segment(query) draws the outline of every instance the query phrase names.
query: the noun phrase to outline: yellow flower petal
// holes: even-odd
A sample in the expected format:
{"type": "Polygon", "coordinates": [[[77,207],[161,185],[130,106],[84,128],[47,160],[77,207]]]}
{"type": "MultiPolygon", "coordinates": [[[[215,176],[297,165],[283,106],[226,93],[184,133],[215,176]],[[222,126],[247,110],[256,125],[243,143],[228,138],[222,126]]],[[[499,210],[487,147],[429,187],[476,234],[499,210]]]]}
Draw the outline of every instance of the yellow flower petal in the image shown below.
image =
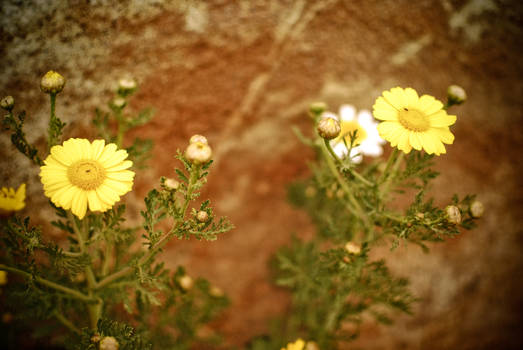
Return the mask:
{"type": "Polygon", "coordinates": [[[409,142],[412,147],[417,150],[421,150],[422,148],[422,143],[421,138],[418,138],[419,133],[410,131],[412,132],[409,132],[409,142]]]}
{"type": "Polygon", "coordinates": [[[404,94],[406,98],[408,107],[413,108],[417,107],[419,98],[417,93],[414,89],[410,88],[406,88],[404,91],[404,94]]]}
{"type": "Polygon", "coordinates": [[[107,172],[107,178],[109,179],[128,182],[129,181],[133,181],[134,177],[134,172],[127,170],[122,170],[124,171],[112,172],[107,172]]]}
{"type": "Polygon", "coordinates": [[[128,155],[125,150],[118,150],[115,144],[105,145],[105,140],[96,140],[91,143],[85,139],[76,139],[72,138],[64,142],[62,146],[55,146],[41,168],[40,175],[45,195],[49,197],[54,204],[70,211],[81,219],[86,215],[87,209],[94,211],[105,211],[109,209],[126,193],[132,189],[135,172],[126,169],[132,167],[132,162],[125,159],[128,155]]]}
{"type": "Polygon", "coordinates": [[[438,112],[430,117],[430,123],[432,127],[446,127],[454,124],[457,118],[457,117],[453,115],[449,115],[443,110],[439,112],[438,112]]]}
{"type": "Polygon", "coordinates": [[[435,137],[439,139],[444,143],[448,144],[452,144],[454,140],[454,136],[450,131],[447,126],[447,128],[433,128],[428,131],[431,134],[435,137]]]}

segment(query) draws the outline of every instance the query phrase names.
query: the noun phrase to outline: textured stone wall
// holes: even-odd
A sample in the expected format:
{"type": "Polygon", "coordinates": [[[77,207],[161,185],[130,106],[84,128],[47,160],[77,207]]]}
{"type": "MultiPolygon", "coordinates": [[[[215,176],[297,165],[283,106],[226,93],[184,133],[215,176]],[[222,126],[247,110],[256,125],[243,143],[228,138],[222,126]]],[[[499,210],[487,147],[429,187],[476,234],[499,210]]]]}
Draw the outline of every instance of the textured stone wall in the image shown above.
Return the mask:
{"type": "MultiPolygon", "coordinates": [[[[163,256],[169,265],[185,264],[191,274],[205,276],[231,294],[232,306],[213,327],[225,333],[227,342],[238,345],[267,328],[267,320],[287,309],[287,293],[270,285],[267,261],[277,248],[288,241],[293,231],[306,236],[314,231],[307,217],[285,203],[285,184],[308,175],[306,161],[313,156],[295,138],[290,129],[294,124],[305,130],[310,125],[304,112],[311,101],[324,100],[335,109],[344,102],[368,109],[383,90],[396,86],[408,86],[443,99],[447,85],[457,82],[468,91],[469,102],[456,110],[455,143],[436,162],[442,175],[436,182],[433,195],[442,206],[452,193],[477,192],[487,209],[479,228],[443,244],[435,245],[427,256],[415,247],[401,247],[392,253],[383,248],[394,271],[411,279],[413,291],[421,298],[412,316],[401,316],[392,327],[365,323],[360,339],[351,348],[380,349],[511,349],[522,345],[519,332],[522,284],[521,171],[523,71],[520,51],[523,46],[522,7],[519,1],[470,0],[364,1],[335,0],[211,1],[25,1],[1,1],[0,95],[13,94],[19,107],[28,110],[27,136],[43,147],[49,104],[38,88],[39,78],[51,68],[67,77],[67,86],[58,101],[57,114],[67,123],[66,136],[93,137],[89,121],[95,106],[106,102],[117,78],[131,74],[142,85],[131,107],[155,106],[156,115],[152,123],[134,132],[155,139],[156,145],[150,171],[137,177],[136,191],[126,196],[133,215],[137,216],[141,198],[160,176],[172,174],[175,148],[184,148],[189,136],[197,132],[208,136],[217,156],[208,191],[220,214],[229,216],[237,228],[214,243],[173,242],[163,256]]],[[[13,186],[28,181],[28,210],[37,209],[45,203],[36,170],[28,170],[29,163],[9,148],[9,140],[5,132],[0,135],[1,183],[13,186]]],[[[42,211],[41,219],[53,214],[49,211],[42,211]]]]}

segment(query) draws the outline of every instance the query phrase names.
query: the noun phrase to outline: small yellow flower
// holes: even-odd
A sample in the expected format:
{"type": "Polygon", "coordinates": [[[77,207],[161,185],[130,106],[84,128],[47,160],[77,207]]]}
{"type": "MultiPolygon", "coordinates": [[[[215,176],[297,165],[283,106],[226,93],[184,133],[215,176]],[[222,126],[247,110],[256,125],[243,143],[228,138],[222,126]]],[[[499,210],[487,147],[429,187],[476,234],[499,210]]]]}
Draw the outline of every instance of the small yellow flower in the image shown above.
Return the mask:
{"type": "Polygon", "coordinates": [[[0,196],[0,211],[7,212],[22,210],[25,206],[26,188],[26,184],[21,184],[16,191],[12,188],[1,187],[0,196]]]}
{"type": "Polygon", "coordinates": [[[132,165],[132,161],[126,160],[128,153],[124,150],[117,150],[116,144],[105,145],[105,140],[95,140],[91,143],[86,139],[71,138],[60,145],[52,147],[51,153],[44,162],[40,172],[41,181],[44,187],[44,193],[55,205],[70,211],[81,219],[85,216],[88,206],[91,211],[98,211],[103,212],[109,209],[126,193],[132,189],[135,172],[128,170],[132,165]]]}
{"type": "Polygon", "coordinates": [[[449,126],[455,124],[456,116],[448,114],[443,108],[443,104],[432,96],[426,95],[419,97],[415,89],[395,87],[388,91],[383,92],[383,96],[378,97],[373,107],[374,118],[384,121],[378,125],[378,130],[381,137],[390,142],[391,146],[396,147],[406,153],[410,152],[412,148],[419,150],[423,149],[429,154],[439,155],[447,152],[443,143],[452,144],[455,136],[449,131],[449,126]]]}
{"type": "Polygon", "coordinates": [[[303,350],[305,346],[305,341],[302,340],[302,339],[298,339],[293,343],[289,343],[286,348],[282,348],[281,350],[303,350]]]}
{"type": "Polygon", "coordinates": [[[7,272],[3,270],[0,270],[0,286],[6,285],[8,280],[7,277],[7,272]]]}

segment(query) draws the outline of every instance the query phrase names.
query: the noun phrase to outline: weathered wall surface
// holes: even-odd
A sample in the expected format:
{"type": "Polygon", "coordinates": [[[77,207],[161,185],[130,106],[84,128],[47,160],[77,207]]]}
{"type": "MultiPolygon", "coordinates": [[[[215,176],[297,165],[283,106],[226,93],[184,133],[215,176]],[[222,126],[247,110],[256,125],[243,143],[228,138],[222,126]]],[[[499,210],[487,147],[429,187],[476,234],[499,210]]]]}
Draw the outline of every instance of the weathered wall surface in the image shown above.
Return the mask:
{"type": "MultiPolygon", "coordinates": [[[[217,157],[208,192],[220,214],[229,216],[237,228],[214,243],[174,242],[163,256],[170,266],[185,263],[190,273],[207,277],[230,294],[234,304],[214,327],[225,333],[228,343],[239,345],[253,335],[265,331],[268,319],[286,309],[287,294],[268,283],[267,262],[272,253],[289,239],[291,232],[310,233],[314,231],[305,215],[285,203],[285,184],[308,173],[305,161],[313,156],[299,144],[290,129],[293,124],[306,129],[308,122],[304,112],[310,102],[323,99],[335,109],[344,102],[368,109],[383,90],[396,86],[410,86],[443,99],[447,85],[457,82],[467,90],[470,101],[456,111],[459,120],[453,128],[457,140],[436,163],[442,174],[435,185],[436,200],[443,205],[452,193],[477,192],[488,210],[478,229],[434,248],[429,256],[412,247],[389,253],[392,270],[411,279],[414,292],[421,298],[413,316],[401,316],[393,327],[366,324],[354,348],[379,349],[506,349],[520,346],[522,267],[521,172],[523,71],[520,50],[523,46],[522,7],[519,1],[486,0],[366,1],[306,0],[240,1],[126,1],[116,5],[110,1],[24,1],[6,0],[1,2],[0,93],[13,95],[19,107],[28,110],[27,135],[43,146],[48,105],[38,88],[39,77],[52,68],[67,77],[67,85],[58,102],[58,114],[68,123],[67,136],[92,137],[88,121],[95,106],[105,102],[119,77],[132,74],[142,85],[131,107],[155,106],[157,113],[152,123],[136,132],[157,142],[149,174],[137,178],[136,191],[126,197],[137,213],[140,199],[161,175],[171,175],[175,149],[185,147],[188,137],[196,132],[208,136],[217,157]]],[[[27,170],[28,162],[11,151],[6,133],[0,134],[2,184],[14,185],[28,180],[29,210],[45,203],[36,170],[27,170]]]]}

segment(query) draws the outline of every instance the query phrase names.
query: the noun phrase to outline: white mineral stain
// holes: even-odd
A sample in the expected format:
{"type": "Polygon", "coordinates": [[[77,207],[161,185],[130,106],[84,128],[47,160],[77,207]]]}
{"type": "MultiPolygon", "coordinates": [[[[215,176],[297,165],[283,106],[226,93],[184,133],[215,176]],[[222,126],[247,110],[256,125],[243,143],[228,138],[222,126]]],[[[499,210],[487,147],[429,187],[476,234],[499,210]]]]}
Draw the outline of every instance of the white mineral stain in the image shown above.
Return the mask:
{"type": "Polygon", "coordinates": [[[400,47],[397,53],[394,54],[391,58],[391,63],[394,65],[403,65],[411,59],[415,57],[426,45],[430,44],[432,40],[431,36],[427,34],[423,36],[417,40],[407,43],[400,47]]]}
{"type": "Polygon", "coordinates": [[[488,11],[497,11],[498,9],[497,5],[491,0],[471,0],[458,11],[454,12],[449,19],[449,26],[452,33],[462,32],[466,40],[470,43],[477,43],[481,38],[481,36],[488,26],[485,21],[479,21],[477,17],[488,11]]]}
{"type": "Polygon", "coordinates": [[[201,33],[205,32],[208,24],[208,11],[206,3],[199,3],[197,4],[192,4],[187,7],[185,17],[185,29],[192,32],[201,33]]]}

